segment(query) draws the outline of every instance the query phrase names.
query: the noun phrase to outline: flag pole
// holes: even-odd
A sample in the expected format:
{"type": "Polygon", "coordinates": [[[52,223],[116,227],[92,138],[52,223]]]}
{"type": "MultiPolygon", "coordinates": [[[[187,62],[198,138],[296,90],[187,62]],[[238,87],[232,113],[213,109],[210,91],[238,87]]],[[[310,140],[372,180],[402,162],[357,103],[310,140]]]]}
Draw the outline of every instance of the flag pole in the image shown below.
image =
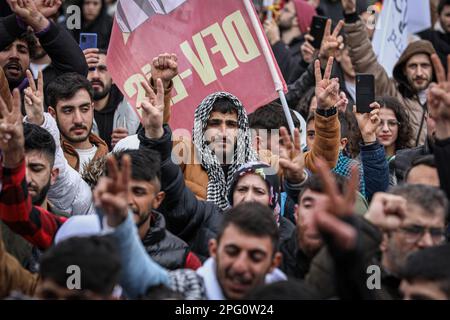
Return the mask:
{"type": "Polygon", "coordinates": [[[294,125],[292,117],[285,96],[283,89],[283,85],[280,77],[277,70],[269,47],[260,26],[260,23],[253,7],[251,0],[243,0],[246,9],[262,49],[265,59],[267,63],[275,86],[275,90],[278,92],[285,116],[287,120],[290,131],[293,137],[294,134],[294,125]]]}

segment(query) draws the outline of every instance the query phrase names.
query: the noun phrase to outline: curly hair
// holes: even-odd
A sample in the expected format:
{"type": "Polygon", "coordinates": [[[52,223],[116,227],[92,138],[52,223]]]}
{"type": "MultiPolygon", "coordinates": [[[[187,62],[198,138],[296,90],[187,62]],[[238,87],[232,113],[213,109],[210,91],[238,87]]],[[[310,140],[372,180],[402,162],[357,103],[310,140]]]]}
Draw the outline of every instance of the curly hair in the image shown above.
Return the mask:
{"type": "MultiPolygon", "coordinates": [[[[399,101],[398,99],[391,96],[382,96],[376,97],[375,101],[379,103],[381,108],[387,108],[393,111],[399,124],[398,136],[395,145],[395,150],[398,150],[407,148],[411,148],[412,128],[409,121],[409,117],[405,110],[403,105],[399,101]]],[[[356,118],[353,113],[347,112],[347,119],[351,133],[349,136],[349,141],[347,145],[347,151],[352,158],[356,158],[360,152],[360,142],[362,142],[362,136],[359,130],[356,118]]]]}
{"type": "Polygon", "coordinates": [[[393,111],[399,123],[398,130],[398,136],[395,142],[395,150],[398,150],[412,147],[410,143],[413,133],[408,114],[406,113],[405,108],[400,102],[397,98],[390,96],[382,96],[376,98],[376,102],[379,103],[381,108],[387,108],[393,111]]]}

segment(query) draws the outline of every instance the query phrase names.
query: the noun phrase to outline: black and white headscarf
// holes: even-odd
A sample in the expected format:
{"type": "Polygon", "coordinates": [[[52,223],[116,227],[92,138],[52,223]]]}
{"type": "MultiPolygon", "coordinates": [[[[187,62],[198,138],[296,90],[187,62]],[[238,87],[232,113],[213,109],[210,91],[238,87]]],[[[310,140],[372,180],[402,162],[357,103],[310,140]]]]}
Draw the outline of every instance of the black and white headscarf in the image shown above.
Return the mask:
{"type": "Polygon", "coordinates": [[[227,199],[227,194],[232,182],[234,173],[243,164],[248,162],[257,160],[257,154],[253,149],[251,143],[251,135],[249,127],[247,115],[244,107],[240,101],[232,94],[225,92],[217,92],[207,96],[200,104],[197,108],[194,115],[193,142],[197,151],[202,165],[207,172],[209,179],[207,189],[207,200],[215,203],[223,210],[229,209],[230,205],[227,199]],[[233,104],[237,112],[238,132],[237,139],[232,162],[229,167],[226,182],[225,176],[217,157],[213,154],[206,141],[204,132],[205,132],[208,120],[213,106],[216,100],[221,98],[226,98],[233,104]]]}

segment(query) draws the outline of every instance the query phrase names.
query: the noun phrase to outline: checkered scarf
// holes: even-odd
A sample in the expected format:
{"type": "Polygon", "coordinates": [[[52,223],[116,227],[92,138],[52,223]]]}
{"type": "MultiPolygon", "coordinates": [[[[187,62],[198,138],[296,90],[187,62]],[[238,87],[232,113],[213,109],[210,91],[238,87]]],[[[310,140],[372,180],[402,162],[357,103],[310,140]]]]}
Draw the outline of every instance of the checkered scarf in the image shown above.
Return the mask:
{"type": "Polygon", "coordinates": [[[197,108],[194,115],[193,140],[202,165],[208,175],[207,200],[215,203],[223,210],[229,209],[230,205],[227,199],[227,194],[232,182],[233,176],[237,169],[243,164],[248,162],[257,160],[257,155],[251,145],[251,136],[246,112],[244,107],[240,101],[232,94],[225,92],[217,92],[207,96],[200,104],[197,108]],[[217,158],[208,146],[204,134],[212,108],[216,100],[222,98],[226,98],[233,104],[237,112],[238,132],[237,139],[232,162],[229,167],[228,172],[227,179],[225,179],[225,175],[217,158]]]}

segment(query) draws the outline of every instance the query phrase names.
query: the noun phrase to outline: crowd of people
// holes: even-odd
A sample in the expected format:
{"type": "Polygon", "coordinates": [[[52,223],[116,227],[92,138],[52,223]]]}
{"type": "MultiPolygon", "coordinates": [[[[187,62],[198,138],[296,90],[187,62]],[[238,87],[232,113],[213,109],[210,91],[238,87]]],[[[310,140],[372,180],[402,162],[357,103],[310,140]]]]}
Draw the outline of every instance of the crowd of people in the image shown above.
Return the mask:
{"type": "Polygon", "coordinates": [[[274,101],[249,114],[239,98],[228,92],[212,92],[196,107],[191,139],[174,135],[170,126],[171,108],[173,80],[178,74],[177,55],[166,53],[151,58],[151,79],[140,83],[146,93],[139,116],[112,80],[106,61],[114,13],[121,6],[116,1],[0,0],[0,139],[1,161],[0,220],[0,299],[181,299],[207,300],[274,299],[450,299],[450,249],[449,238],[450,147],[450,0],[431,1],[433,27],[413,35],[390,76],[377,60],[371,40],[373,31],[367,25],[369,0],[284,0],[271,19],[261,10],[261,19],[272,51],[289,89],[286,96],[295,128],[292,132],[279,100],[274,101]],[[368,113],[359,113],[356,107],[356,76],[359,72],[375,75],[375,98],[368,113]],[[321,46],[315,49],[308,29],[315,14],[328,17],[321,46]],[[81,28],[67,29],[66,8],[75,4],[81,8],[81,28]],[[80,49],[78,41],[82,32],[92,32],[98,35],[98,48],[80,49]]]}

